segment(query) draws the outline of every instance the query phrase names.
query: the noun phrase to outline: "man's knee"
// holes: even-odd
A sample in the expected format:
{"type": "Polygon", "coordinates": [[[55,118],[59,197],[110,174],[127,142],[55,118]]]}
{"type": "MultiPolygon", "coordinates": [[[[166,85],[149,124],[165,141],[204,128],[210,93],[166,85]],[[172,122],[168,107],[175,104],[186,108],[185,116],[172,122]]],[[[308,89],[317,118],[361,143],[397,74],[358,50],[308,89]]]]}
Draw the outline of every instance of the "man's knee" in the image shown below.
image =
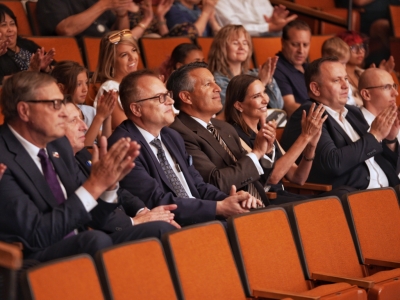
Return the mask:
{"type": "Polygon", "coordinates": [[[79,243],[83,250],[82,252],[84,252],[94,256],[96,253],[98,251],[105,248],[110,247],[113,245],[113,241],[109,235],[103,232],[96,230],[91,230],[79,234],[80,238],[80,239],[79,243]]]}

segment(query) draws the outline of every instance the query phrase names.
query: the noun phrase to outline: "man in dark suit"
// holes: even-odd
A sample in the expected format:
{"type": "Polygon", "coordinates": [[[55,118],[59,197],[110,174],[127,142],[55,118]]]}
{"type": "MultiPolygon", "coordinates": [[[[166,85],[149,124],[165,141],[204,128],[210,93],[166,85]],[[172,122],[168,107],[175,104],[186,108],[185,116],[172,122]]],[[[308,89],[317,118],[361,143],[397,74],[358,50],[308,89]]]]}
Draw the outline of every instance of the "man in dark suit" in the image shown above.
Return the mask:
{"type": "MultiPolygon", "coordinates": [[[[393,186],[399,183],[397,175],[400,169],[399,160],[399,150],[398,143],[388,144],[386,138],[393,136],[398,132],[397,113],[395,105],[391,106],[384,110],[372,123],[370,128],[358,107],[347,105],[348,81],[345,68],[336,57],[326,57],[315,61],[310,64],[305,74],[308,91],[312,101],[323,103],[329,116],[323,125],[321,137],[318,143],[313,165],[309,177],[309,181],[318,183],[331,184],[334,188],[345,185],[358,189],[376,188],[386,186],[393,186]]],[[[281,144],[287,150],[299,136],[301,128],[300,124],[302,111],[308,110],[312,103],[311,101],[297,109],[290,119],[283,134],[281,144]]]]}
{"type": "Polygon", "coordinates": [[[189,64],[177,70],[172,74],[167,83],[167,88],[173,92],[175,107],[181,111],[170,127],[179,132],[184,139],[187,152],[193,157],[195,167],[203,177],[204,181],[212,184],[227,193],[233,183],[239,189],[244,188],[251,193],[250,183],[256,188],[256,193],[264,203],[268,204],[263,185],[266,180],[260,177],[264,174],[264,168],[271,168],[273,164],[274,149],[273,144],[275,129],[266,123],[256,136],[255,145],[252,152],[247,153],[241,145],[239,136],[233,126],[212,117],[222,109],[220,94],[221,89],[215,82],[213,75],[207,68],[207,64],[198,62],[189,64]],[[223,145],[213,134],[210,125],[214,126],[223,142],[229,150],[225,149],[223,145]],[[271,153],[271,157],[266,156],[265,153],[271,153]]]}
{"type": "Polygon", "coordinates": [[[116,195],[116,183],[134,167],[133,159],[139,154],[139,146],[128,139],[120,139],[108,152],[105,138],[100,140],[100,152],[95,146],[91,174],[87,179],[79,169],[73,155],[71,145],[65,137],[65,102],[54,79],[46,74],[26,71],[13,75],[3,85],[1,101],[6,122],[0,129],[0,162],[8,166],[0,183],[0,241],[23,243],[24,257],[44,261],[81,253],[95,254],[98,250],[122,242],[159,234],[176,228],[165,222],[154,222],[154,226],[144,231],[140,230],[141,225],[135,226],[110,234],[97,230],[85,230],[87,226],[99,229],[107,220],[109,215],[118,205],[118,199],[116,195]]]}
{"type": "Polygon", "coordinates": [[[149,208],[167,204],[176,203],[179,207],[174,211],[175,219],[180,225],[184,225],[213,220],[217,217],[225,218],[235,214],[249,211],[249,208],[256,206],[257,201],[245,192],[237,192],[233,186],[230,197],[212,185],[205,183],[192,164],[192,157],[186,154],[183,140],[177,132],[167,127],[175,120],[172,106],[174,102],[161,80],[153,72],[146,70],[142,70],[130,74],[124,78],[120,85],[120,97],[123,108],[128,119],[119,125],[109,139],[110,146],[114,144],[122,137],[129,137],[141,144],[141,152],[135,161],[136,167],[120,182],[121,186],[142,199],[149,208]]]}
{"type": "MultiPolygon", "coordinates": [[[[173,221],[174,214],[170,212],[178,207],[174,204],[155,207],[151,210],[147,209],[143,201],[122,188],[118,188],[117,194],[121,204],[110,215],[107,222],[99,229],[106,232],[115,232],[131,226],[158,220],[170,223],[179,228],[179,225],[173,221]]],[[[92,160],[92,155],[85,147],[85,134],[88,128],[85,123],[80,117],[81,115],[79,109],[74,103],[71,102],[66,104],[66,123],[65,134],[71,144],[78,165],[86,177],[90,176],[92,160]]]]}

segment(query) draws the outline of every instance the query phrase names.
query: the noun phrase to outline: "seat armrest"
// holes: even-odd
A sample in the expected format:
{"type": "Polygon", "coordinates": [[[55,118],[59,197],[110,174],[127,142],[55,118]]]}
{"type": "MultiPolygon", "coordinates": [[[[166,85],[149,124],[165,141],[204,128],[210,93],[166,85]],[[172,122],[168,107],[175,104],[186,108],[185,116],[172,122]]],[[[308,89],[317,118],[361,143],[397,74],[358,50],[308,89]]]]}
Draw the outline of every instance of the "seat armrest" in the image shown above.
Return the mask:
{"type": "Polygon", "coordinates": [[[257,298],[259,297],[271,299],[280,299],[288,297],[294,300],[316,300],[320,299],[320,297],[306,296],[298,295],[281,291],[271,290],[253,290],[252,296],[257,298]]]}
{"type": "Polygon", "coordinates": [[[370,265],[383,267],[394,268],[400,268],[400,262],[387,261],[375,259],[365,258],[364,261],[366,265],[370,265]]]}
{"type": "Polygon", "coordinates": [[[284,178],[283,177],[282,182],[285,188],[294,188],[308,190],[319,191],[324,192],[331,191],[332,189],[332,185],[323,184],[319,184],[307,182],[303,185],[296,184],[291,182],[284,178]]]}
{"type": "Polygon", "coordinates": [[[269,200],[273,200],[277,198],[277,193],[275,192],[266,192],[266,194],[269,200]]]}
{"type": "Polygon", "coordinates": [[[371,288],[374,286],[374,282],[357,278],[351,278],[343,277],[335,275],[323,273],[312,273],[310,277],[314,280],[318,280],[330,282],[343,282],[358,286],[362,288],[367,289],[371,288]]]}

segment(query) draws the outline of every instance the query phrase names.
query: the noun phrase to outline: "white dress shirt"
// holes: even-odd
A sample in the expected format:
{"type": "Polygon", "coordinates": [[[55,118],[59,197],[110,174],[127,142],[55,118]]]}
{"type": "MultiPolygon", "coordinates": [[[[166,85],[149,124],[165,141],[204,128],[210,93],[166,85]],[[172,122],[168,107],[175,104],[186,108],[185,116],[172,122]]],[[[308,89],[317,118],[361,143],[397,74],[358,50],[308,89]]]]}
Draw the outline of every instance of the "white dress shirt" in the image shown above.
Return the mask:
{"type": "MultiPolygon", "coordinates": [[[[365,161],[369,171],[370,175],[370,181],[367,189],[385,187],[389,186],[388,178],[384,172],[374,159],[374,156],[365,161]]],[[[342,128],[353,142],[355,142],[361,138],[353,128],[349,122],[345,118],[348,112],[347,108],[344,107],[341,116],[342,121],[340,118],[340,114],[329,107],[325,105],[324,106],[327,112],[342,128]]]]}
{"type": "Polygon", "coordinates": [[[157,152],[158,154],[158,149],[149,142],[151,142],[156,138],[158,138],[161,142],[162,147],[165,153],[167,160],[175,174],[181,183],[183,187],[189,198],[194,198],[190,190],[186,180],[182,171],[178,170],[178,164],[174,162],[174,161],[168,150],[163,143],[160,135],[157,137],[155,137],[150,133],[144,129],[140,127],[135,124],[135,125],[143,136],[153,152],[158,161],[158,159],[157,152]]]}

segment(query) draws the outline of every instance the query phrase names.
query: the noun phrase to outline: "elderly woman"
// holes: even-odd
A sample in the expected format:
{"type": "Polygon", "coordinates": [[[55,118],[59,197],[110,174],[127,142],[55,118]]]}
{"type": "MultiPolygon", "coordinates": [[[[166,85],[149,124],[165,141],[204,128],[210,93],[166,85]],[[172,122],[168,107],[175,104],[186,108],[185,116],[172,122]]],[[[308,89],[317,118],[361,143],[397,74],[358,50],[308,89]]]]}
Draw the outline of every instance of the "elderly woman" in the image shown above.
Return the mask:
{"type": "MultiPolygon", "coordinates": [[[[304,199],[304,196],[292,194],[283,190],[281,180],[284,177],[290,181],[302,185],[307,180],[313,161],[315,150],[321,134],[321,127],[328,116],[323,116],[325,110],[322,105],[317,106],[313,103],[307,117],[305,111],[303,111],[302,122],[302,133],[290,149],[286,152],[283,150],[278,141],[274,141],[275,149],[275,163],[274,167],[269,174],[265,174],[267,180],[265,190],[273,191],[278,193],[278,200],[288,199],[293,201],[297,199],[304,199]],[[298,166],[295,162],[302,153],[302,159],[298,166]]],[[[226,121],[234,126],[238,133],[241,139],[242,145],[245,149],[252,149],[258,129],[260,120],[265,120],[267,116],[267,106],[269,102],[269,98],[265,91],[265,86],[257,77],[250,75],[242,74],[232,78],[227,88],[225,108],[226,121]]],[[[268,122],[273,126],[273,122],[268,122]]]]}

